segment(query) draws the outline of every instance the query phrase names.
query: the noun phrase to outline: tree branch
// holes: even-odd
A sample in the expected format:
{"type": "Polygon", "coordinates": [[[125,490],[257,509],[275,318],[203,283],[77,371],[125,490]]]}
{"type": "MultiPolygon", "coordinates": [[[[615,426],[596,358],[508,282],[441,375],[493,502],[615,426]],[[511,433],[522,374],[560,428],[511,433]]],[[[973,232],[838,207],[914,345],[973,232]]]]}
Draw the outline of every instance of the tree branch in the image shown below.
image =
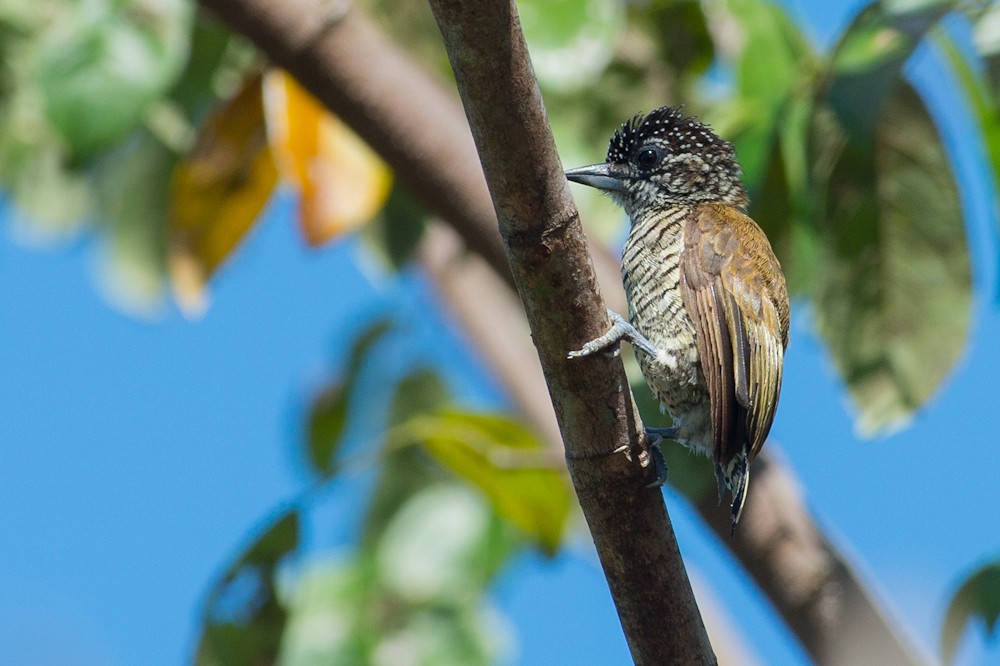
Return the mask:
{"type": "Polygon", "coordinates": [[[731,541],[731,545],[752,577],[768,591],[768,595],[785,621],[818,663],[833,666],[853,666],[861,663],[912,665],[930,664],[931,660],[899,634],[850,566],[836,551],[809,516],[799,486],[791,472],[774,453],[774,442],[769,442],[769,453],[757,457],[752,470],[753,490],[748,498],[739,529],[730,537],[730,522],[724,512],[719,512],[715,497],[703,497],[694,504],[701,516],[723,542],[731,541]]]}
{"type": "Polygon", "coordinates": [[[640,468],[636,432],[641,430],[620,359],[605,357],[569,362],[567,352],[608,329],[608,322],[574,203],[571,199],[531,67],[514,5],[508,0],[485,0],[474,4],[457,0],[430,0],[446,46],[499,221],[513,275],[525,308],[564,443],[569,471],[605,573],[634,661],[638,664],[709,664],[715,661],[659,491],[645,487],[646,470],[640,468]]]}
{"type": "MultiPolygon", "coordinates": [[[[471,138],[464,129],[462,112],[454,97],[443,91],[440,84],[398,50],[358,9],[334,3],[340,11],[331,14],[326,0],[198,0],[292,74],[333,111],[346,121],[395,168],[398,177],[428,209],[458,230],[464,242],[510,283],[510,273],[496,227],[495,217],[471,138]],[[318,20],[327,11],[328,21],[318,20]]],[[[712,497],[696,503],[696,508],[743,564],[815,660],[824,664],[847,664],[873,661],[869,659],[852,660],[846,650],[867,646],[868,654],[889,655],[878,663],[918,664],[927,662],[892,627],[847,562],[821,534],[798,495],[782,489],[797,488],[793,473],[765,450],[757,461],[766,463],[762,471],[754,470],[754,483],[736,539],[728,538],[728,526],[718,527],[720,513],[712,497]],[[764,519],[773,523],[768,530],[745,529],[764,519]]],[[[494,336],[480,336],[473,330],[474,339],[497,370],[516,361],[525,367],[516,345],[502,343],[522,335],[523,327],[491,309],[479,328],[493,330],[494,336]]],[[[624,298],[616,268],[605,252],[593,254],[604,295],[615,310],[623,311],[624,298]]],[[[526,378],[497,373],[519,405],[545,389],[536,364],[526,378]]],[[[525,411],[540,432],[550,436],[557,431],[551,410],[536,407],[525,411]]]]}

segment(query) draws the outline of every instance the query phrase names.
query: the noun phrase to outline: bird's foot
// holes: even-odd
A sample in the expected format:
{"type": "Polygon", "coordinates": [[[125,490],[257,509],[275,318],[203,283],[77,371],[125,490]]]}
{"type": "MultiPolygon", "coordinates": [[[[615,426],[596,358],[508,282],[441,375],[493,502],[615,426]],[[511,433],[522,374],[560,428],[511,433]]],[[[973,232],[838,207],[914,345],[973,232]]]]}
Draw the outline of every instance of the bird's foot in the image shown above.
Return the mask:
{"type": "Polygon", "coordinates": [[[606,333],[587,343],[581,349],[567,353],[569,358],[577,358],[586,356],[612,348],[612,355],[616,355],[621,352],[618,346],[623,339],[627,340],[634,346],[650,356],[656,356],[659,350],[630,323],[615,311],[608,309],[607,314],[613,325],[606,333]]]}
{"type": "Polygon", "coordinates": [[[668,440],[675,439],[679,431],[679,427],[647,427],[645,430],[646,436],[651,440],[653,445],[657,445],[664,440],[668,440]]]}
{"type": "Polygon", "coordinates": [[[665,484],[668,476],[668,468],[660,446],[663,440],[668,439],[673,439],[677,435],[678,427],[661,428],[647,428],[645,432],[649,446],[650,453],[656,474],[654,481],[649,484],[649,487],[659,487],[665,484]]]}

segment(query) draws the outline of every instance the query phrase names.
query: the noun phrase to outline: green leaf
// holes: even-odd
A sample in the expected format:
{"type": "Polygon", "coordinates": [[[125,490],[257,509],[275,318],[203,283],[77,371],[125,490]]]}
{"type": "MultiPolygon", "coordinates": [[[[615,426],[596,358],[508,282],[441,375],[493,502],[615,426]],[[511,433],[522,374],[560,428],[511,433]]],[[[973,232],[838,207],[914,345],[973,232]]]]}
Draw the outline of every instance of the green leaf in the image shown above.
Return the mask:
{"type": "Polygon", "coordinates": [[[448,399],[450,394],[446,385],[440,376],[436,371],[424,368],[419,368],[407,374],[398,384],[395,390],[390,409],[390,426],[394,426],[404,423],[412,418],[437,411],[448,399]]]}
{"type": "Polygon", "coordinates": [[[154,314],[162,303],[167,279],[166,256],[167,211],[170,175],[179,156],[146,131],[140,131],[133,139],[101,161],[94,173],[98,202],[98,223],[104,231],[106,258],[101,265],[104,292],[114,304],[132,314],[154,314]]]}
{"type": "Polygon", "coordinates": [[[366,328],[355,340],[349,352],[346,367],[341,379],[322,390],[313,403],[307,419],[307,448],[308,460],[315,471],[323,477],[331,475],[336,471],[336,460],[346,427],[350,402],[363,364],[371,350],[394,326],[390,318],[378,320],[366,328]]]}
{"type": "Polygon", "coordinates": [[[203,112],[210,108],[217,96],[214,89],[215,78],[226,63],[226,56],[236,38],[220,23],[199,15],[193,25],[190,39],[189,56],[186,65],[170,90],[169,99],[180,107],[188,119],[194,120],[203,112]]]}
{"type": "MultiPolygon", "coordinates": [[[[431,483],[442,480],[447,473],[432,461],[423,450],[412,447],[403,447],[384,457],[376,487],[369,502],[360,544],[363,550],[369,551],[373,548],[389,522],[404,503],[412,496],[431,483]]],[[[400,381],[395,390],[389,412],[390,427],[400,425],[413,418],[434,412],[443,405],[449,396],[447,388],[438,374],[430,369],[418,369],[411,372],[400,381]]],[[[390,430],[389,441],[393,437],[390,430]]]]}
{"type": "MultiPolygon", "coordinates": [[[[995,84],[993,88],[989,88],[982,80],[980,74],[971,67],[949,36],[943,31],[938,31],[935,36],[937,45],[941,50],[950,66],[955,77],[965,94],[966,100],[974,115],[982,136],[982,144],[991,168],[991,174],[995,188],[1000,188],[1000,101],[996,92],[1000,86],[995,84]]],[[[997,29],[1000,29],[1000,4],[995,12],[997,29]]],[[[1000,55],[998,55],[998,66],[1000,66],[1000,55]]]]}
{"type": "Polygon", "coordinates": [[[367,241],[369,246],[395,270],[401,270],[411,258],[422,238],[426,225],[426,211],[404,188],[397,186],[392,189],[380,216],[361,229],[362,238],[367,241]]]}
{"type": "Polygon", "coordinates": [[[875,126],[874,142],[866,146],[848,142],[829,110],[817,116],[817,144],[826,144],[831,167],[820,225],[814,299],[816,324],[859,411],[858,429],[867,435],[899,426],[936,391],[964,349],[970,319],[971,274],[961,206],[956,183],[941,139],[919,96],[907,85],[896,86],[875,126]]]}
{"type": "Polygon", "coordinates": [[[0,111],[0,177],[14,204],[11,222],[18,228],[20,236],[44,242],[61,240],[79,231],[94,206],[94,193],[90,182],[83,174],[67,169],[65,151],[48,128],[40,127],[31,109],[21,105],[23,98],[18,96],[0,111]],[[26,126],[36,130],[37,134],[25,132],[26,126]]]}
{"type": "Polygon", "coordinates": [[[976,19],[973,28],[973,43],[978,53],[985,57],[1000,55],[1000,6],[991,2],[976,19]]]}
{"type": "MultiPolygon", "coordinates": [[[[167,89],[186,57],[192,5],[184,0],[147,1],[97,0],[86,2],[55,0],[51,2],[11,2],[0,5],[0,105],[0,178],[13,196],[20,223],[31,238],[56,239],[78,229],[83,221],[95,217],[92,183],[80,169],[86,159],[118,147],[139,129],[151,104],[167,89]]],[[[135,278],[148,287],[149,272],[141,269],[135,278]]]]}
{"type": "Polygon", "coordinates": [[[744,174],[744,183],[752,194],[759,189],[770,167],[769,162],[780,131],[786,125],[785,116],[790,103],[795,99],[811,92],[815,58],[805,37],[783,9],[774,3],[757,0],[729,0],[725,4],[725,11],[734,31],[733,45],[728,45],[728,54],[735,68],[737,91],[736,98],[713,110],[709,117],[711,124],[734,143],[744,174]]]}
{"type": "Polygon", "coordinates": [[[408,618],[405,627],[380,637],[380,649],[376,647],[376,653],[403,649],[408,658],[414,659],[411,663],[439,666],[489,666],[499,663],[512,663],[505,657],[510,657],[507,642],[509,631],[501,622],[502,618],[476,607],[463,607],[443,612],[438,608],[414,611],[408,618]]]}
{"type": "Polygon", "coordinates": [[[694,0],[653,0],[647,3],[628,3],[627,8],[635,15],[630,17],[630,24],[640,21],[647,22],[659,48],[659,60],[669,64],[680,75],[690,75],[701,74],[711,65],[715,55],[715,49],[708,28],[708,23],[701,3],[694,0]]]}
{"type": "Polygon", "coordinates": [[[6,35],[6,30],[12,36],[34,31],[46,23],[46,14],[51,13],[51,8],[42,2],[24,2],[20,0],[0,0],[0,34],[6,35]]]}
{"type": "Polygon", "coordinates": [[[437,461],[481,490],[489,499],[497,512],[531,538],[547,553],[554,554],[560,543],[570,505],[570,494],[565,474],[548,455],[543,443],[531,432],[519,423],[503,416],[452,410],[416,417],[398,427],[395,437],[422,444],[437,461]]]}
{"type": "MultiPolygon", "coordinates": [[[[412,508],[402,513],[399,522],[403,534],[395,534],[385,542],[388,550],[398,550],[398,556],[386,562],[386,551],[372,557],[362,552],[346,560],[338,559],[312,563],[295,583],[289,601],[289,616],[278,661],[284,666],[313,666],[321,664],[369,664],[395,661],[384,656],[404,654],[406,663],[456,665],[492,664],[504,661],[508,633],[502,619],[484,603],[486,581],[471,574],[466,585],[459,586],[456,594],[413,600],[406,596],[412,582],[419,586],[422,581],[405,581],[405,569],[420,577],[430,565],[431,583],[456,580],[456,570],[477,569],[481,546],[474,540],[465,540],[454,529],[443,538],[436,538],[449,514],[455,516],[456,503],[425,503],[423,493],[412,508]],[[413,545],[419,546],[416,557],[407,558],[413,545]]],[[[427,491],[443,500],[456,499],[459,506],[469,499],[469,489],[456,489],[453,481],[446,493],[439,487],[427,491]]],[[[493,515],[492,523],[501,522],[493,515]]],[[[483,511],[481,499],[477,510],[483,511]]]]}
{"type": "Polygon", "coordinates": [[[228,570],[222,579],[210,592],[203,616],[203,632],[195,661],[198,666],[252,666],[275,663],[287,619],[287,613],[278,600],[275,581],[276,572],[282,561],[298,547],[300,530],[298,509],[292,509],[280,515],[228,570]]]}
{"type": "Polygon", "coordinates": [[[367,573],[365,563],[353,557],[346,561],[339,559],[311,562],[294,582],[289,596],[287,621],[282,639],[278,662],[284,666],[312,666],[324,664],[359,664],[370,663],[370,645],[379,634],[379,605],[373,597],[373,576],[367,573]]]}
{"type": "Polygon", "coordinates": [[[394,622],[385,622],[378,638],[381,643],[403,644],[415,663],[434,664],[495,664],[505,645],[505,633],[496,616],[483,613],[483,600],[488,586],[502,565],[520,545],[507,524],[492,510],[485,498],[453,478],[429,486],[409,498],[387,526],[372,557],[383,602],[398,609],[394,622]]]}
{"type": "Polygon", "coordinates": [[[447,604],[481,595],[486,583],[495,572],[494,566],[484,566],[483,560],[490,534],[499,524],[483,497],[453,479],[426,487],[408,499],[385,528],[374,555],[381,584],[399,598],[411,604],[443,603],[447,604]]]}
{"type": "Polygon", "coordinates": [[[150,103],[165,93],[181,70],[187,53],[192,11],[191,4],[182,0],[143,1],[139,0],[97,0],[84,3],[68,3],[60,19],[52,21],[36,43],[34,80],[41,94],[47,117],[69,146],[76,161],[88,159],[124,138],[138,127],[150,103]]]}
{"type": "Polygon", "coordinates": [[[1000,560],[980,568],[965,580],[954,595],[947,611],[941,637],[941,648],[945,663],[950,663],[954,661],[959,642],[967,627],[974,619],[983,621],[988,638],[994,639],[998,617],[1000,617],[1000,560]]]}
{"type": "Polygon", "coordinates": [[[621,3],[616,0],[524,0],[517,5],[522,28],[531,52],[533,68],[541,85],[560,91],[579,89],[589,83],[607,66],[614,52],[614,48],[625,26],[624,11],[621,3]]]}
{"type": "Polygon", "coordinates": [[[750,214],[766,233],[780,261],[793,293],[801,293],[806,287],[813,265],[809,225],[812,195],[807,177],[809,124],[818,78],[819,65],[807,39],[786,12],[778,5],[758,0],[729,0],[724,5],[733,27],[732,44],[718,47],[730,57],[735,68],[737,93],[733,99],[715,107],[708,118],[719,132],[734,143],[744,174],[743,180],[751,200],[750,214]]]}
{"type": "Polygon", "coordinates": [[[952,1],[938,1],[930,2],[883,2],[870,5],[858,15],[844,33],[832,54],[826,98],[852,141],[861,144],[870,142],[892,91],[901,77],[902,67],[929,30],[951,7],[952,1]]]}
{"type": "Polygon", "coordinates": [[[782,105],[788,97],[791,86],[804,74],[809,74],[803,68],[809,66],[813,57],[809,44],[801,30],[780,6],[760,0],[728,0],[725,6],[737,23],[736,29],[742,31],[741,47],[736,64],[737,84],[741,98],[758,101],[762,106],[770,109],[782,105]]]}
{"type": "Polygon", "coordinates": [[[751,193],[750,215],[764,230],[780,262],[791,293],[797,295],[807,292],[815,266],[815,230],[811,223],[812,193],[808,185],[808,141],[811,101],[797,98],[787,108],[782,127],[766,161],[767,169],[757,191],[751,193]]]}
{"type": "MultiPolygon", "coordinates": [[[[983,136],[986,153],[992,167],[992,175],[996,186],[1000,186],[1000,105],[995,94],[983,84],[979,75],[966,60],[946,32],[938,30],[935,34],[935,42],[944,55],[965,95],[978,123],[983,136]]],[[[997,19],[1000,24],[1000,5],[998,5],[997,19]]]]}
{"type": "MultiPolygon", "coordinates": [[[[485,499],[454,478],[442,478],[410,495],[376,537],[373,547],[363,547],[349,558],[311,563],[289,589],[289,616],[283,639],[280,660],[283,665],[382,663],[381,655],[392,646],[392,654],[404,653],[409,662],[424,664],[495,664],[505,644],[505,627],[483,602],[487,587],[502,564],[519,545],[510,528],[490,508],[485,499]]],[[[399,453],[426,455],[420,449],[408,448],[399,453]]]]}
{"type": "Polygon", "coordinates": [[[363,528],[359,543],[362,550],[369,553],[373,552],[385,529],[408,499],[429,485],[450,478],[448,471],[443,469],[431,459],[423,449],[415,447],[403,447],[385,457],[379,471],[379,477],[374,490],[367,504],[363,528]]]}

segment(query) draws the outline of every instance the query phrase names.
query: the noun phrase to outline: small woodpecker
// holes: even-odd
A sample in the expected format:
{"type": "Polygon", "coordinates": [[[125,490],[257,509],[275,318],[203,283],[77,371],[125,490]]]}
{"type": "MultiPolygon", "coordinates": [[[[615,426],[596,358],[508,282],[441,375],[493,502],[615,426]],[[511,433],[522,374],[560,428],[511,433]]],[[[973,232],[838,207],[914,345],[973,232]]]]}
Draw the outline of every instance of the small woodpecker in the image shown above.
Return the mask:
{"type": "Polygon", "coordinates": [[[762,447],[773,422],[781,385],[784,351],[788,344],[789,304],[784,276],[764,232],[746,213],[748,202],[734,148],[695,119],[683,116],[678,108],[663,107],[623,123],[610,140],[606,162],[566,171],[567,179],[602,190],[626,210],[632,224],[623,250],[622,273],[628,306],[628,320],[609,310],[613,328],[569,356],[586,356],[628,340],[633,346],[646,382],[673,420],[671,428],[649,428],[660,484],[667,472],[658,448],[661,439],[672,439],[714,458],[720,497],[727,487],[731,492],[733,529],[741,516],[749,483],[749,467],[762,447]]]}

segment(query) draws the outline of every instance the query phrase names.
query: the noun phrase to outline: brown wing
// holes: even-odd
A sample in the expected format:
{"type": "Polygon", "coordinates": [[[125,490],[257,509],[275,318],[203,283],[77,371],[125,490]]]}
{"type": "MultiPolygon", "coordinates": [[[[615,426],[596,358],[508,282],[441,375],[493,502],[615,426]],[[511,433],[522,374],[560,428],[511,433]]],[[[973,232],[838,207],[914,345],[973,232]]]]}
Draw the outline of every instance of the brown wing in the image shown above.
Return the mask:
{"type": "Polygon", "coordinates": [[[725,466],[747,445],[749,464],[761,448],[772,424],[780,391],[784,350],[788,340],[789,307],[785,281],[765,235],[751,219],[734,208],[717,204],[703,204],[695,209],[685,226],[684,249],[681,261],[681,290],[685,308],[694,323],[698,352],[710,396],[715,459],[725,466]]]}

